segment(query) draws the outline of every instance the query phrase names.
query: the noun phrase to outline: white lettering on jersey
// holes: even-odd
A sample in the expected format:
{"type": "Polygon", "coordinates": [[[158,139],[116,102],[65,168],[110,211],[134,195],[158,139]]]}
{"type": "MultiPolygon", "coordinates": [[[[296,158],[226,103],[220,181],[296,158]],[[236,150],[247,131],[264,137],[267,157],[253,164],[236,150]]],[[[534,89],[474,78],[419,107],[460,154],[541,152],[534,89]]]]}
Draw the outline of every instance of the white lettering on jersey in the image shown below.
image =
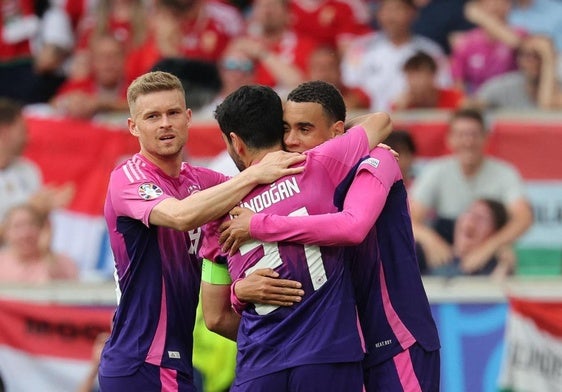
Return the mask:
{"type": "Polygon", "coordinates": [[[190,230],[188,233],[190,240],[190,246],[188,252],[190,254],[195,254],[198,252],[199,244],[201,236],[202,231],[201,228],[195,228],[197,229],[190,230]]]}
{"type": "Polygon", "coordinates": [[[270,187],[254,197],[247,202],[242,203],[243,207],[248,208],[257,213],[281,201],[301,192],[294,176],[278,183],[273,183],[270,187]]]}

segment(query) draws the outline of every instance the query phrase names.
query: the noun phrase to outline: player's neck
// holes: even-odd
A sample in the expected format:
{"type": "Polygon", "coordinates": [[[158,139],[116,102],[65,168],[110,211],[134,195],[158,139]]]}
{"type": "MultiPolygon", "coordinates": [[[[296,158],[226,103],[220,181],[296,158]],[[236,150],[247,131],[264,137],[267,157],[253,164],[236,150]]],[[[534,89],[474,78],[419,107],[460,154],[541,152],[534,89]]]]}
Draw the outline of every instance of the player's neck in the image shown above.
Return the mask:
{"type": "Polygon", "coordinates": [[[256,164],[262,160],[269,152],[273,152],[277,151],[282,150],[281,144],[273,147],[256,150],[249,158],[249,164],[246,166],[250,166],[256,164]]]}

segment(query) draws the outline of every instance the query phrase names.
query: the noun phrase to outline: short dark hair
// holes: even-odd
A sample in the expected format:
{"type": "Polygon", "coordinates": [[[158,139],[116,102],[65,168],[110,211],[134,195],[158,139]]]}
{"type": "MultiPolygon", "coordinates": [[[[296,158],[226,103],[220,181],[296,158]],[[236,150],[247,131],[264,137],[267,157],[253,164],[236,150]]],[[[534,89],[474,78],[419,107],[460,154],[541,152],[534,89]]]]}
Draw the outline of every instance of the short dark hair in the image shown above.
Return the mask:
{"type": "Polygon", "coordinates": [[[22,114],[22,105],[18,102],[8,98],[0,97],[0,125],[9,125],[14,123],[22,114]]]}
{"type": "Polygon", "coordinates": [[[414,155],[417,150],[413,139],[410,133],[406,130],[393,130],[390,134],[383,142],[398,152],[406,150],[407,151],[414,155]]]}
{"type": "Polygon", "coordinates": [[[484,118],[482,114],[479,110],[472,108],[463,108],[455,111],[452,115],[449,122],[450,123],[458,119],[471,119],[477,122],[481,125],[482,129],[486,130],[484,118]]]}
{"type": "Polygon", "coordinates": [[[504,204],[498,201],[493,199],[484,198],[479,200],[487,205],[491,212],[493,218],[494,228],[496,231],[500,229],[507,224],[509,218],[507,210],[504,204]]]}
{"type": "Polygon", "coordinates": [[[437,65],[434,59],[428,54],[422,51],[419,51],[413,55],[404,63],[403,67],[403,71],[407,72],[410,71],[416,71],[426,69],[433,73],[437,72],[437,65]]]}
{"type": "Polygon", "coordinates": [[[270,87],[258,85],[247,85],[239,88],[227,96],[216,108],[214,115],[224,135],[230,140],[230,132],[237,134],[249,147],[258,149],[271,147],[282,143],[284,134],[282,101],[276,92],[270,87]]]}
{"type": "Polygon", "coordinates": [[[340,91],[332,84],[324,81],[316,80],[318,81],[310,81],[302,83],[294,89],[288,94],[287,99],[289,101],[300,103],[317,103],[321,105],[326,115],[334,122],[341,121],[345,122],[346,114],[346,106],[340,91]]]}
{"type": "MultiPolygon", "coordinates": [[[[392,0],[395,1],[399,1],[417,10],[418,8],[415,3],[414,0],[392,0]]],[[[390,1],[388,0],[382,0],[385,1],[390,1]]]]}

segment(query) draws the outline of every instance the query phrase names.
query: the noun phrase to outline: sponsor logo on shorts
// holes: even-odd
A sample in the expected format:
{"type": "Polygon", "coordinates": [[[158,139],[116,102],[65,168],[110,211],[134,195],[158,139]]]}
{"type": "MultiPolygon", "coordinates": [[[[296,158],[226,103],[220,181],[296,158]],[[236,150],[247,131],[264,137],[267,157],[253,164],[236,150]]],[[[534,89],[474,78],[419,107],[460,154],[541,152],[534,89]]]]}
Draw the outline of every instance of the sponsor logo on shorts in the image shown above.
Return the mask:
{"type": "Polygon", "coordinates": [[[375,345],[376,348],[379,348],[390,345],[392,342],[392,340],[390,339],[388,340],[386,340],[378,342],[375,345]]]}
{"type": "Polygon", "coordinates": [[[160,187],[153,183],[145,183],[141,185],[140,184],[138,191],[139,196],[143,198],[145,200],[150,200],[155,199],[162,195],[163,193],[162,189],[160,187]]]}
{"type": "Polygon", "coordinates": [[[181,356],[179,352],[177,351],[168,351],[168,355],[170,359],[181,359],[181,356]]]}

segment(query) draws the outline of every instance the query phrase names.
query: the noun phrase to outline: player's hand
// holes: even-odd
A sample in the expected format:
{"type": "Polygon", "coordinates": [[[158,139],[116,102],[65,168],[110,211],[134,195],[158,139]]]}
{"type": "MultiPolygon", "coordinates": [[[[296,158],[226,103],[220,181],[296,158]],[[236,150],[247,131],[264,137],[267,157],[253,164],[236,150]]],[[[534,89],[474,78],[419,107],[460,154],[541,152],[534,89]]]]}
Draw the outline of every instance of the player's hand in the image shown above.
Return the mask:
{"type": "Polygon", "coordinates": [[[246,208],[239,207],[235,207],[228,213],[231,215],[232,219],[224,221],[219,228],[220,235],[219,242],[222,246],[222,251],[229,254],[231,256],[235,254],[241,245],[251,239],[250,232],[249,233],[251,218],[254,214],[254,212],[246,208]]]}
{"type": "Polygon", "coordinates": [[[391,148],[389,145],[382,143],[380,143],[376,146],[382,148],[383,148],[391,152],[392,154],[396,159],[397,161],[399,158],[399,153],[391,148]]]}
{"type": "Polygon", "coordinates": [[[303,162],[307,156],[299,153],[291,153],[283,151],[269,152],[258,164],[251,166],[242,173],[251,170],[258,184],[268,184],[284,176],[301,173],[304,169],[304,166],[290,167],[303,162]]]}
{"type": "Polygon", "coordinates": [[[295,303],[301,302],[304,294],[301,283],[296,281],[278,278],[279,274],[271,268],[258,269],[243,279],[239,280],[235,283],[234,290],[236,296],[240,301],[248,303],[272,305],[275,306],[291,306],[295,303]]]}

